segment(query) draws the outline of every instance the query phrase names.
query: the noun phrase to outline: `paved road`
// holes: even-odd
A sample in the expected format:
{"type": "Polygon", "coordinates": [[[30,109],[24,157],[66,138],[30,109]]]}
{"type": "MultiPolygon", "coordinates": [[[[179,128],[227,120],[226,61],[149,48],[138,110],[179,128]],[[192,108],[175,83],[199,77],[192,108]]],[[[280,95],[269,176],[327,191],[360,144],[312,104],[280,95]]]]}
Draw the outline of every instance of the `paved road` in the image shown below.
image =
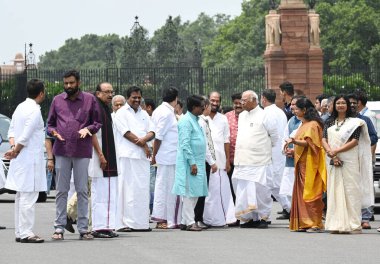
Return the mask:
{"type": "MultiPolygon", "coordinates": [[[[53,231],[52,225],[55,213],[53,197],[49,198],[47,202],[37,204],[35,232],[48,240],[42,244],[22,244],[14,242],[13,203],[14,195],[0,195],[0,224],[7,226],[6,230],[0,230],[0,264],[33,264],[38,263],[77,264],[134,263],[169,264],[234,263],[238,264],[247,263],[301,263],[305,264],[322,263],[367,264],[380,262],[380,234],[374,229],[365,231],[360,235],[348,235],[314,234],[289,232],[287,222],[273,220],[273,224],[266,230],[242,229],[238,228],[212,229],[202,232],[186,232],[177,230],[163,231],[157,230],[147,233],[125,233],[114,239],[97,239],[93,241],[79,241],[77,234],[66,233],[64,241],[56,242],[49,239],[53,231]]],[[[376,221],[371,223],[374,228],[380,226],[380,215],[375,215],[376,221]]],[[[276,202],[273,211],[279,210],[279,206],[276,202]]]]}

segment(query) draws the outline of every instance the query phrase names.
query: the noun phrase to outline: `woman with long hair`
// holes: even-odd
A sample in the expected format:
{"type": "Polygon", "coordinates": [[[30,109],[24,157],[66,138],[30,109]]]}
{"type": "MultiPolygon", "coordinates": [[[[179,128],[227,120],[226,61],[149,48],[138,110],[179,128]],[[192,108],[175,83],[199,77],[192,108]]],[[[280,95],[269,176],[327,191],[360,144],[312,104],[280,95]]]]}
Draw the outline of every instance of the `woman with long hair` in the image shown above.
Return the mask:
{"type": "Polygon", "coordinates": [[[286,140],[285,152],[289,144],[294,144],[295,174],[295,180],[294,184],[290,217],[290,230],[294,231],[314,233],[321,232],[323,228],[322,217],[322,213],[324,206],[322,199],[323,192],[326,188],[326,172],[325,153],[322,147],[322,140],[323,122],[313,104],[308,98],[300,98],[296,103],[294,110],[295,115],[301,120],[302,124],[299,128],[295,136],[286,140]]]}
{"type": "Polygon", "coordinates": [[[373,201],[373,186],[365,186],[365,182],[371,182],[362,177],[372,177],[372,171],[370,141],[366,124],[364,120],[355,117],[351,110],[349,98],[344,95],[340,95],[335,98],[333,105],[333,111],[325,126],[323,134],[323,145],[328,157],[328,171],[327,198],[326,229],[333,233],[361,233],[361,210],[362,206],[367,207],[371,205],[373,201]],[[369,199],[362,199],[362,197],[369,197],[369,199]]]}

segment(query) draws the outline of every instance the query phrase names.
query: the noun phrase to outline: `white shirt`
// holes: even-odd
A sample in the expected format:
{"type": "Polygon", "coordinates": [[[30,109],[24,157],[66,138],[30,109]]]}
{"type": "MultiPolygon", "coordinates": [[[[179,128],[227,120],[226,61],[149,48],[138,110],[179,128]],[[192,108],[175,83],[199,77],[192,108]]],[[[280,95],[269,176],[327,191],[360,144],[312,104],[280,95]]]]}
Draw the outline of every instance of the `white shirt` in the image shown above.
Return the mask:
{"type": "Polygon", "coordinates": [[[46,178],[46,162],[44,158],[44,139],[45,141],[44,125],[39,105],[33,99],[27,98],[25,101],[18,105],[13,115],[8,133],[8,138],[14,138],[15,144],[21,144],[24,146],[17,157],[11,160],[7,179],[5,187],[9,189],[24,192],[33,192],[46,191],[47,187],[46,178]]]}
{"type": "Polygon", "coordinates": [[[227,117],[217,112],[213,119],[209,116],[205,117],[209,120],[210,131],[211,129],[211,134],[214,146],[216,159],[216,164],[219,170],[220,169],[225,169],[226,165],[226,158],[225,149],[224,147],[225,143],[230,143],[230,132],[227,117]]]}
{"type": "Polygon", "coordinates": [[[272,138],[274,145],[272,145],[272,166],[270,171],[272,176],[271,178],[273,182],[273,187],[280,187],[281,183],[281,180],[285,166],[286,158],[282,153],[283,146],[282,141],[284,130],[288,129],[287,128],[287,118],[283,110],[279,108],[274,104],[264,107],[264,112],[266,116],[265,119],[267,129],[272,131],[272,138]]]}
{"type": "Polygon", "coordinates": [[[134,111],[129,105],[130,104],[126,104],[116,112],[114,120],[114,124],[116,128],[116,143],[119,157],[123,157],[137,159],[147,159],[143,148],[131,142],[124,137],[125,133],[130,132],[129,131],[135,135],[139,138],[144,137],[149,132],[154,132],[153,125],[147,112],[143,110],[139,107],[137,112],[134,111]]]}
{"type": "MultiPolygon", "coordinates": [[[[206,144],[206,162],[211,166],[215,164],[216,163],[214,159],[208,144],[206,144]]],[[[205,138],[207,142],[208,139],[206,133],[206,127],[207,125],[205,119],[206,121],[206,117],[203,115],[202,114],[198,120],[198,122],[201,127],[205,138]]]]}
{"type": "Polygon", "coordinates": [[[154,125],[155,129],[155,138],[161,141],[160,147],[156,155],[156,160],[157,164],[168,165],[172,165],[176,164],[176,159],[178,139],[178,131],[177,120],[175,114],[174,109],[168,102],[164,102],[156,108],[152,115],[152,121],[154,125]]]}

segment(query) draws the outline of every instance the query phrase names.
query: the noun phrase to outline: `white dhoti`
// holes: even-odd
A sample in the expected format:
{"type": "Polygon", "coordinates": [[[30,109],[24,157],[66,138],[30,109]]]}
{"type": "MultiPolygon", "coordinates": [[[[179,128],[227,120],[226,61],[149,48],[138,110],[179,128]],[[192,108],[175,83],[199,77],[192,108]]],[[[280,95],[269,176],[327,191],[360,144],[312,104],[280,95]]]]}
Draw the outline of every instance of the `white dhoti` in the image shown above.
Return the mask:
{"type": "Polygon", "coordinates": [[[180,196],[173,194],[172,191],[173,186],[175,177],[175,165],[163,165],[159,164],[157,168],[154,196],[153,210],[151,219],[158,222],[166,222],[169,229],[179,226],[181,219],[181,201],[180,196]]]}
{"type": "Polygon", "coordinates": [[[118,177],[118,198],[117,205],[116,228],[118,229],[126,227],[137,229],[149,229],[149,201],[150,195],[149,191],[150,175],[149,171],[150,165],[148,160],[144,159],[137,159],[122,157],[120,157],[120,174],[118,177]]]}
{"type": "Polygon", "coordinates": [[[3,163],[0,159],[0,188],[3,188],[5,184],[6,178],[5,180],[5,175],[3,167],[3,163]]]}
{"type": "Polygon", "coordinates": [[[39,192],[17,192],[15,199],[15,234],[16,238],[26,238],[32,236],[34,236],[33,229],[35,221],[35,204],[38,198],[39,192]]]}
{"type": "Polygon", "coordinates": [[[247,222],[250,220],[256,221],[262,219],[267,220],[270,216],[272,206],[273,202],[270,189],[262,183],[266,182],[264,176],[269,166],[261,166],[257,167],[251,166],[235,166],[233,177],[236,197],[235,212],[236,218],[243,222],[247,222]]]}
{"type": "Polygon", "coordinates": [[[294,167],[285,167],[279,193],[280,195],[287,198],[286,203],[286,204],[284,207],[286,210],[291,208],[291,202],[293,190],[295,174],[295,170],[294,167]]]}
{"type": "Polygon", "coordinates": [[[273,155],[272,160],[273,160],[273,164],[268,167],[267,180],[267,185],[268,187],[271,191],[271,193],[275,199],[279,202],[282,208],[289,212],[290,212],[290,203],[286,195],[284,195],[280,194],[281,183],[282,181],[285,164],[285,159],[283,155],[281,153],[281,151],[278,152],[281,154],[281,156],[277,155],[277,156],[273,155]]]}
{"type": "Polygon", "coordinates": [[[210,173],[209,184],[209,193],[205,200],[205,204],[203,218],[203,222],[208,225],[215,226],[224,226],[224,225],[236,222],[234,203],[233,200],[230,187],[229,179],[226,170],[219,169],[214,173],[210,173]]]}
{"type": "Polygon", "coordinates": [[[91,197],[92,219],[92,229],[96,231],[99,230],[111,230],[115,229],[116,210],[117,200],[117,189],[118,177],[93,177],[91,184],[91,197]]]}

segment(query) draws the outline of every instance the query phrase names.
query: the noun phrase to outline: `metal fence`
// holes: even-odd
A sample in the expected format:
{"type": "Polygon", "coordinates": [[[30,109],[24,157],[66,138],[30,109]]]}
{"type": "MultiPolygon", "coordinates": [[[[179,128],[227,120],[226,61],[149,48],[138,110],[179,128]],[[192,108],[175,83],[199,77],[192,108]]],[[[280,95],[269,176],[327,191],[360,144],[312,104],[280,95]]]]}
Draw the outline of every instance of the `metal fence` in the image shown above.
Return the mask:
{"type": "MultiPolygon", "coordinates": [[[[206,95],[213,90],[219,91],[222,96],[222,105],[226,106],[231,105],[230,95],[249,89],[254,89],[259,95],[265,87],[265,72],[263,68],[258,69],[250,68],[214,68],[192,67],[174,67],[172,68],[117,68],[86,70],[81,70],[81,89],[87,91],[94,92],[96,85],[100,82],[106,81],[112,84],[116,94],[124,94],[127,88],[132,85],[136,85],[142,88],[144,98],[152,98],[158,105],[160,101],[162,88],[172,85],[179,89],[180,98],[183,102],[189,94],[202,94],[206,95]]],[[[64,70],[52,70],[30,69],[19,74],[13,75],[0,75],[0,113],[11,116],[16,106],[26,98],[26,81],[36,77],[44,81],[47,89],[47,96],[41,107],[45,119],[53,97],[63,91],[62,78],[64,70]]],[[[380,71],[369,67],[365,69],[343,70],[339,69],[325,69],[324,76],[324,93],[331,95],[351,92],[358,88],[366,90],[370,100],[380,100],[380,71]]]]}
{"type": "MultiPolygon", "coordinates": [[[[124,95],[127,88],[133,85],[139,86],[142,90],[144,98],[151,98],[158,104],[160,101],[162,89],[171,85],[179,88],[179,98],[183,101],[191,94],[207,94],[215,89],[222,94],[222,105],[231,105],[230,96],[234,93],[241,92],[248,89],[254,89],[259,93],[265,88],[264,69],[251,69],[247,68],[235,69],[225,69],[194,67],[176,67],[174,68],[122,68],[106,69],[84,70],[80,70],[81,82],[81,89],[85,91],[94,92],[97,84],[105,81],[110,82],[113,86],[115,93],[124,95]]],[[[26,81],[35,78],[44,80],[47,92],[46,98],[41,107],[44,118],[47,117],[48,109],[54,96],[63,91],[62,78],[64,70],[42,70],[32,69],[16,75],[0,75],[0,113],[11,116],[17,104],[24,100],[26,96],[25,89],[26,81]]]]}

